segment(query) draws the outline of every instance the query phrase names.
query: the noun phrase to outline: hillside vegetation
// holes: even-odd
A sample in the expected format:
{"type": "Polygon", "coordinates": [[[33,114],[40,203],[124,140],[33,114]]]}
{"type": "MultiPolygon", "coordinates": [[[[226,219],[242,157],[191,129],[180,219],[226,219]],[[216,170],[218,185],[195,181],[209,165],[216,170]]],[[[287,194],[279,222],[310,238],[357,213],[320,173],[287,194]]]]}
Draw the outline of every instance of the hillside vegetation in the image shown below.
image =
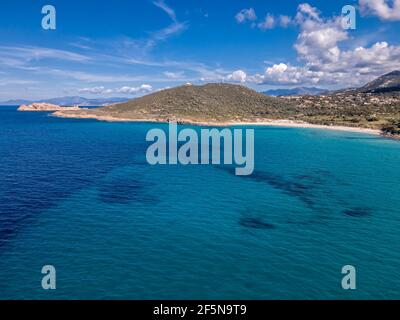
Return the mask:
{"type": "Polygon", "coordinates": [[[234,121],[242,121],[246,120],[253,121],[257,119],[277,119],[289,117],[294,117],[299,113],[301,109],[293,103],[280,98],[270,97],[240,85],[224,84],[208,84],[201,86],[182,86],[157,92],[123,103],[97,109],[85,110],[80,111],[81,115],[91,115],[101,117],[111,117],[117,119],[141,119],[163,121],[188,121],[203,122],[221,121],[225,122],[234,121]]]}
{"type": "Polygon", "coordinates": [[[160,91],[122,103],[100,108],[75,111],[57,111],[55,116],[78,118],[93,118],[101,120],[118,121],[159,121],[166,122],[175,121],[179,122],[220,124],[236,122],[255,122],[282,119],[307,122],[315,124],[334,125],[380,129],[385,133],[396,135],[400,134],[400,90],[395,89],[400,82],[400,72],[396,71],[381,77],[357,90],[351,90],[316,96],[306,95],[298,95],[283,97],[271,97],[243,86],[230,84],[208,84],[201,86],[188,85],[160,91]]]}

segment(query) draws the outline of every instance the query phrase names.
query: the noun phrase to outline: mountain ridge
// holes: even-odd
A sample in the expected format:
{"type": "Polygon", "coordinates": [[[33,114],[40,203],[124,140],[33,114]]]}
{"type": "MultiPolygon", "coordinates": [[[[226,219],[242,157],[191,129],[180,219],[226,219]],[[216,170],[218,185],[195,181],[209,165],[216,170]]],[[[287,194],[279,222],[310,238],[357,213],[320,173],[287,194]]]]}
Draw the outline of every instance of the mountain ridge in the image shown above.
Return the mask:
{"type": "Polygon", "coordinates": [[[395,70],[391,72],[383,75],[372,81],[359,88],[357,91],[367,93],[377,93],[396,92],[400,91],[400,72],[399,70],[395,70]]]}
{"type": "Polygon", "coordinates": [[[357,93],[370,93],[374,94],[400,92],[400,70],[395,70],[378,77],[362,86],[357,88],[344,88],[336,90],[330,90],[314,87],[310,87],[282,88],[268,90],[261,93],[273,96],[280,96],[284,97],[287,96],[310,95],[318,95],[341,94],[346,93],[350,94],[357,93]]]}
{"type": "Polygon", "coordinates": [[[296,87],[294,88],[284,88],[272,89],[264,91],[262,93],[267,95],[274,96],[278,96],[301,95],[317,95],[326,93],[330,90],[314,87],[296,87]]]}

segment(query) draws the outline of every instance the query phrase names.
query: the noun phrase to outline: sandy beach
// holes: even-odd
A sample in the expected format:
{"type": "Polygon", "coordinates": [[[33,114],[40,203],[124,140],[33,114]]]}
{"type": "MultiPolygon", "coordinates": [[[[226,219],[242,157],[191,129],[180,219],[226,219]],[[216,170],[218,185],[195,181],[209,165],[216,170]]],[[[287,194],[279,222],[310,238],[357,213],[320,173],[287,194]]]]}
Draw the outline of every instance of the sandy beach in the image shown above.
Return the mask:
{"type": "MultiPolygon", "coordinates": [[[[336,126],[332,125],[332,126],[313,124],[309,123],[283,119],[281,120],[272,120],[258,119],[255,121],[231,121],[223,122],[201,121],[190,119],[174,119],[173,121],[182,124],[201,126],[226,127],[235,126],[268,126],[283,127],[302,128],[321,129],[339,131],[361,133],[376,135],[382,135],[381,131],[377,129],[364,128],[358,127],[336,126]]],[[[94,119],[99,121],[112,122],[142,122],[165,123],[172,122],[168,119],[154,118],[126,118],[112,117],[112,116],[76,113],[68,111],[52,112],[52,116],[64,118],[87,119],[94,119]]]]}

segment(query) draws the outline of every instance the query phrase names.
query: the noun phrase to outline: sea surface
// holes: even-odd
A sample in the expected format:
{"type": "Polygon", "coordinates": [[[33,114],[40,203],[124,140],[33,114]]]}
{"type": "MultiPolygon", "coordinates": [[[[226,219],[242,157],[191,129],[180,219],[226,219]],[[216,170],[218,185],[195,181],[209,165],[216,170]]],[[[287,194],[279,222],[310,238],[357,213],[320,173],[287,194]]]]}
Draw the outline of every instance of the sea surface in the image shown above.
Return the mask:
{"type": "Polygon", "coordinates": [[[255,129],[255,170],[252,176],[236,176],[231,166],[194,166],[149,166],[145,159],[147,131],[155,127],[167,129],[165,124],[116,123],[54,118],[45,113],[18,113],[15,107],[0,107],[0,299],[400,299],[400,142],[366,134],[340,132],[325,130],[268,127],[255,129]],[[44,291],[41,286],[43,265],[54,265],[57,273],[57,290],[44,291]],[[342,290],[342,268],[345,264],[356,267],[357,290],[342,290]]]}

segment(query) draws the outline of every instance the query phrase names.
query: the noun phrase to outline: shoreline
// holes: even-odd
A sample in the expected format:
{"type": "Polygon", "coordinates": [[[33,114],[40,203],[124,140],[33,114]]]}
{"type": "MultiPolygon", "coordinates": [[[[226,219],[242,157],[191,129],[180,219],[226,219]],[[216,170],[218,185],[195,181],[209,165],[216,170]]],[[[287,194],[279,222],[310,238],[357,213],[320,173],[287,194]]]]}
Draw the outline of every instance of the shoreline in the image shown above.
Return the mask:
{"type": "MultiPolygon", "coordinates": [[[[347,132],[360,133],[373,135],[377,135],[390,138],[398,139],[399,138],[383,134],[381,130],[368,128],[333,125],[330,126],[307,123],[307,122],[288,120],[283,119],[279,120],[272,120],[240,121],[215,122],[211,121],[198,121],[190,119],[173,119],[179,124],[194,125],[196,126],[221,127],[244,126],[277,127],[302,128],[319,129],[347,132]]],[[[172,122],[168,119],[154,118],[119,118],[108,116],[92,115],[71,113],[73,112],[55,112],[50,115],[52,116],[61,118],[84,119],[90,119],[107,122],[131,122],[154,123],[167,123],[172,122]]]]}
{"type": "MultiPolygon", "coordinates": [[[[383,135],[381,130],[368,128],[356,127],[342,126],[336,125],[321,125],[304,122],[295,121],[289,120],[273,120],[273,121],[250,123],[248,125],[261,126],[271,126],[280,127],[301,128],[320,129],[327,130],[347,132],[362,133],[374,135],[383,135]]],[[[247,125],[245,124],[239,124],[242,125],[247,125]]]]}

